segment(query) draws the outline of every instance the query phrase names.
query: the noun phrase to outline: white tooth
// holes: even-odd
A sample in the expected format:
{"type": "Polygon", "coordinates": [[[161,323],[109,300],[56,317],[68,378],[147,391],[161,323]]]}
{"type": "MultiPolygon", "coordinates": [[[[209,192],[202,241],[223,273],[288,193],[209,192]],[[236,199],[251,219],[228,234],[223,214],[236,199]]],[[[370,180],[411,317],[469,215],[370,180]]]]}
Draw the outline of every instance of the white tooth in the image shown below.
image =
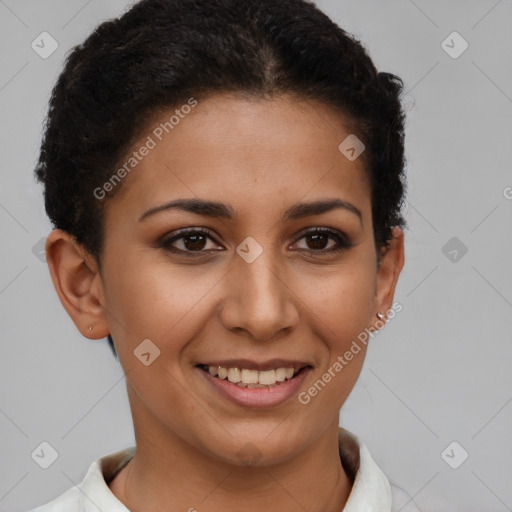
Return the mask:
{"type": "Polygon", "coordinates": [[[285,372],[286,378],[287,379],[291,379],[293,377],[294,373],[294,368],[286,368],[285,372]]]}
{"type": "Polygon", "coordinates": [[[279,368],[275,370],[276,374],[276,381],[278,382],[282,382],[285,380],[286,376],[286,369],[284,368],[279,368]]]}
{"type": "Polygon", "coordinates": [[[218,367],[210,366],[209,365],[208,370],[211,376],[216,376],[218,372],[218,367]]]}
{"type": "Polygon", "coordinates": [[[257,384],[258,382],[258,373],[260,373],[256,370],[252,370],[242,369],[241,374],[242,382],[245,384],[257,384]]]}
{"type": "Polygon", "coordinates": [[[220,367],[218,369],[218,377],[221,379],[226,379],[226,378],[228,375],[228,371],[226,368],[220,367]]]}
{"type": "Polygon", "coordinates": [[[275,370],[269,370],[267,371],[260,371],[259,374],[259,384],[266,385],[272,385],[276,383],[276,374],[275,370]]]}
{"type": "Polygon", "coordinates": [[[242,379],[240,370],[237,368],[229,368],[228,370],[228,374],[227,376],[229,381],[233,383],[237,383],[241,381],[242,379]]]}

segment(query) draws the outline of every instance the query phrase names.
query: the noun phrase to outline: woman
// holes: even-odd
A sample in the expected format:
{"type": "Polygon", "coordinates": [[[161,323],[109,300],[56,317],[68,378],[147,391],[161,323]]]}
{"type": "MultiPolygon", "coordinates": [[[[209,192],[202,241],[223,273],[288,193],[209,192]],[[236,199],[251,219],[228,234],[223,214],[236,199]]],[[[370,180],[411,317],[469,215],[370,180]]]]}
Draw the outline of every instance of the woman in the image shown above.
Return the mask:
{"type": "Polygon", "coordinates": [[[339,427],[339,411],[358,378],[371,337],[397,309],[392,297],[404,260],[402,203],[404,191],[404,116],[399,98],[403,84],[398,77],[377,71],[362,45],[304,0],[142,0],[117,19],[103,23],[71,53],[53,91],[36,176],[45,186],[45,208],[55,228],[47,238],[46,255],[54,285],[62,304],[83,336],[94,340],[107,337],[125,373],[137,447],[107,455],[92,464],[79,489],[75,487],[36,511],[216,511],[277,509],[287,511],[391,511],[391,486],[358,437],[339,427]]]}

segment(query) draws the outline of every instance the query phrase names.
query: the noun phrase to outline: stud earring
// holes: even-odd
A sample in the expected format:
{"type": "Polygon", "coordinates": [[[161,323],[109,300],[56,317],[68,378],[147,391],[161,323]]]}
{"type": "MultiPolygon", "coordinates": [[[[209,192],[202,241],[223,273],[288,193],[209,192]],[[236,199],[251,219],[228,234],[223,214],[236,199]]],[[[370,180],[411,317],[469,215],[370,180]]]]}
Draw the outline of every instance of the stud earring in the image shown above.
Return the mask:
{"type": "Polygon", "coordinates": [[[386,317],[385,316],[383,313],[379,312],[377,312],[376,315],[380,320],[382,320],[386,317]]]}
{"type": "Polygon", "coordinates": [[[93,330],[93,326],[91,324],[88,328],[89,331],[92,331],[93,330]]]}

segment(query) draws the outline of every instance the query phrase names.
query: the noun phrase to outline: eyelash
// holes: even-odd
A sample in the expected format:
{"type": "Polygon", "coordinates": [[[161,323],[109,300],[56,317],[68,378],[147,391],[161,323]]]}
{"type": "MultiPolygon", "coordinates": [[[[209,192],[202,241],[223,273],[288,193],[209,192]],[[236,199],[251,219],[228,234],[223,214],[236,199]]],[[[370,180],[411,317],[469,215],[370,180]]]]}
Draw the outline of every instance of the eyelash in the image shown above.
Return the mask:
{"type": "MultiPolygon", "coordinates": [[[[184,228],[171,237],[162,239],[159,243],[159,247],[163,248],[171,252],[194,257],[202,256],[206,252],[218,250],[219,249],[209,250],[199,250],[195,251],[178,249],[172,246],[172,243],[183,238],[186,238],[191,235],[203,235],[220,245],[213,237],[209,231],[203,228],[184,228]]],[[[329,249],[310,249],[315,255],[323,255],[333,253],[337,253],[352,248],[355,244],[351,243],[345,236],[335,230],[328,228],[321,228],[317,227],[303,233],[297,240],[298,241],[308,236],[318,234],[325,234],[336,241],[337,247],[329,249]]],[[[299,249],[303,251],[309,249],[299,249]]]]}

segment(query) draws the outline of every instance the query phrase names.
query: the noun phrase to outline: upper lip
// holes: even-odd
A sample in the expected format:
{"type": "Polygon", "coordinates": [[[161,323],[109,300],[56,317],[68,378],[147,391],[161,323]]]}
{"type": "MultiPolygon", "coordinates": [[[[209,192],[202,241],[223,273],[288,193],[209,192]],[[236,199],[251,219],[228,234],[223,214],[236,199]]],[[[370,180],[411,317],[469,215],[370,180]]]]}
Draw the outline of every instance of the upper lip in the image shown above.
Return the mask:
{"type": "Polygon", "coordinates": [[[298,370],[306,366],[311,366],[310,363],[303,361],[288,359],[272,359],[264,361],[255,361],[241,358],[243,359],[215,360],[211,360],[199,363],[199,365],[228,368],[235,368],[262,371],[283,368],[292,368],[298,370]]]}

